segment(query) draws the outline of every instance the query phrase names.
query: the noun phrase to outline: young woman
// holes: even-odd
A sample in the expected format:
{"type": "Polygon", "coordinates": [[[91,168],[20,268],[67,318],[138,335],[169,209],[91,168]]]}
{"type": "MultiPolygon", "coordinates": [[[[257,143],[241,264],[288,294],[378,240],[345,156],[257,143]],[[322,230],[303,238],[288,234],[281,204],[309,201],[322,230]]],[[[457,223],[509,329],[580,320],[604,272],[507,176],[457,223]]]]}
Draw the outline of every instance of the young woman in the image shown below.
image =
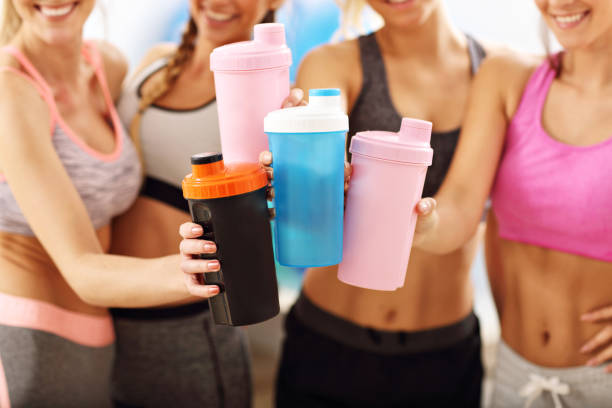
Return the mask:
{"type": "Polygon", "coordinates": [[[565,50],[542,61],[517,55],[498,56],[485,63],[475,81],[470,104],[455,161],[446,182],[437,196],[438,206],[430,199],[422,200],[419,211],[429,215],[420,219],[417,246],[436,253],[450,253],[463,244],[476,228],[485,201],[491,190],[492,206],[486,235],[488,268],[502,326],[502,340],[498,353],[492,407],[612,407],[612,366],[604,366],[612,357],[612,185],[608,178],[612,170],[612,3],[606,0],[535,0],[544,20],[565,50]]]}
{"type": "MultiPolygon", "coordinates": [[[[273,22],[275,9],[281,4],[282,0],[263,0],[201,1],[191,0],[190,5],[190,19],[180,45],[160,45],[151,50],[124,91],[118,111],[126,124],[131,124],[131,135],[141,149],[145,172],[145,184],[134,206],[114,223],[112,253],[144,257],[157,257],[173,253],[180,242],[175,226],[190,219],[187,203],[182,196],[181,181],[191,169],[189,159],[194,152],[221,151],[213,75],[209,68],[209,56],[214,48],[228,43],[250,39],[253,26],[260,22],[273,22]],[[143,237],[135,241],[132,236],[143,237]]],[[[113,311],[117,341],[117,355],[114,372],[114,397],[118,404],[130,406],[211,406],[246,407],[250,405],[251,386],[246,334],[242,329],[214,324],[207,302],[201,301],[155,309],[117,309],[113,311]]],[[[287,105],[300,103],[299,92],[287,101],[287,105]]],[[[196,242],[198,250],[206,243],[196,242]]]]}
{"type": "MultiPolygon", "coordinates": [[[[476,237],[473,233],[471,240],[447,255],[437,256],[413,249],[404,288],[392,293],[366,290],[344,284],[337,280],[337,267],[311,269],[306,273],[302,294],[286,319],[286,337],[277,385],[277,404],[284,407],[337,406],[479,406],[482,375],[478,321],[472,311],[472,292],[469,281],[469,270],[476,248],[476,237]]],[[[475,40],[459,32],[451,23],[441,0],[391,2],[383,0],[371,0],[367,3],[382,16],[386,25],[374,34],[320,48],[306,57],[299,70],[297,84],[301,88],[339,87],[344,95],[350,121],[350,135],[369,129],[397,131],[403,115],[434,121],[434,162],[428,173],[424,195],[429,196],[435,194],[445,176],[455,150],[472,77],[484,56],[484,50],[475,40]]],[[[352,13],[350,8],[363,6],[363,2],[346,1],[345,16],[352,13]]]]}
{"type": "MultiPolygon", "coordinates": [[[[83,25],[95,4],[95,0],[63,1],[4,0],[0,39],[4,47],[0,49],[0,119],[3,129],[0,135],[0,339],[0,406],[111,407],[110,382],[114,345],[112,322],[105,307],[146,307],[182,301],[190,298],[180,267],[179,255],[146,260],[104,254],[110,246],[110,220],[128,208],[136,197],[140,182],[140,165],[135,151],[120,123],[112,101],[118,96],[126,69],[124,59],[107,43],[82,42],[83,25]]],[[[218,293],[218,287],[199,287],[199,295],[210,296],[218,293]]]]}

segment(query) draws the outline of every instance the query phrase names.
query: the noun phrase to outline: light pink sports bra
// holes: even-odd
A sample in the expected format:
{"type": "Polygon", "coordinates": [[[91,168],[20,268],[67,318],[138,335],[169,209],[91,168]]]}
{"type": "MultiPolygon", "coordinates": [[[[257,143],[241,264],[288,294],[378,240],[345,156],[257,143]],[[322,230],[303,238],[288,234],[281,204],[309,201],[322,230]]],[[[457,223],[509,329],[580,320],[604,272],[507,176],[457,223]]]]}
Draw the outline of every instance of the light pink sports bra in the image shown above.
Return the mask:
{"type": "Polygon", "coordinates": [[[555,78],[554,71],[546,61],[534,72],[525,89],[519,107],[508,127],[504,150],[492,194],[492,204],[499,226],[499,234],[502,238],[605,261],[612,262],[612,183],[608,181],[612,171],[612,137],[597,144],[584,147],[565,144],[552,138],[544,129],[541,122],[543,109],[551,85],[555,78]]]}
{"type": "MultiPolygon", "coordinates": [[[[51,90],[47,83],[23,53],[13,46],[4,47],[0,50],[13,56],[21,65],[25,73],[12,67],[0,67],[0,71],[11,71],[31,82],[49,107],[51,118],[51,129],[52,141],[57,153],[86,207],[93,225],[97,229],[110,223],[112,218],[127,210],[136,198],[141,183],[140,166],[138,156],[120,121],[110,94],[103,69],[103,62],[94,44],[86,41],[82,51],[84,57],[93,67],[103,93],[115,135],[115,149],[110,155],[97,152],[76,136],[60,115],[51,90]]],[[[10,189],[10,182],[0,174],[0,231],[32,236],[34,235],[20,209],[10,189]]]]}

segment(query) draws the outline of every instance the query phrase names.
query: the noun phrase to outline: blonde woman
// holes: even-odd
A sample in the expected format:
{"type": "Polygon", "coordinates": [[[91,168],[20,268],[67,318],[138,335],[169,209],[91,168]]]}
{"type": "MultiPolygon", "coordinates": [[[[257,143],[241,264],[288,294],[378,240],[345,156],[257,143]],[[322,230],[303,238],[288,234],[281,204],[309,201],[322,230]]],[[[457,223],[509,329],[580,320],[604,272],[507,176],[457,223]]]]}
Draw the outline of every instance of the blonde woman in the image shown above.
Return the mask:
{"type": "MultiPolygon", "coordinates": [[[[141,149],[145,173],[145,184],[134,206],[115,222],[112,251],[118,254],[146,257],[162,256],[174,252],[181,241],[175,226],[190,219],[187,203],[182,196],[181,181],[190,170],[189,157],[196,152],[221,151],[213,75],[209,68],[209,55],[214,48],[228,43],[250,39],[252,28],[258,22],[273,22],[275,9],[280,6],[282,0],[259,0],[201,1],[191,0],[190,17],[180,45],[160,45],[151,50],[124,91],[118,111],[126,124],[131,124],[131,134],[141,149]],[[134,235],[143,238],[139,240],[130,239],[134,235]]],[[[251,386],[246,334],[242,329],[214,324],[207,302],[202,300],[181,305],[168,305],[161,309],[113,310],[117,342],[117,355],[114,372],[114,398],[118,404],[130,406],[165,406],[196,407],[209,406],[246,407],[250,405],[251,386]]],[[[285,105],[298,104],[301,98],[299,90],[285,105]]],[[[197,268],[198,264],[186,261],[188,271],[206,271],[197,268]]],[[[196,241],[195,247],[201,251],[207,243],[196,241]]],[[[192,285],[194,292],[200,290],[198,286],[192,285]]]]}
{"type": "MultiPolygon", "coordinates": [[[[565,51],[546,58],[531,58],[517,54],[497,56],[486,62],[475,81],[457,156],[445,184],[436,198],[438,202],[437,210],[419,221],[421,234],[415,241],[420,248],[440,254],[451,252],[462,245],[475,228],[487,197],[491,196],[492,210],[488,218],[486,239],[488,269],[500,317],[502,340],[498,348],[492,408],[612,407],[612,186],[610,182],[612,149],[612,3],[607,0],[575,0],[565,1],[535,0],[544,20],[565,51]]],[[[431,211],[436,205],[430,198],[422,202],[431,211]]]]}
{"type": "MultiPolygon", "coordinates": [[[[134,201],[140,185],[140,167],[137,155],[121,124],[113,103],[119,95],[126,67],[123,57],[107,43],[83,42],[82,27],[95,4],[94,0],[62,1],[3,0],[3,17],[0,29],[0,117],[0,234],[0,406],[5,407],[53,406],[58,407],[111,407],[110,378],[114,349],[114,330],[106,307],[147,307],[184,301],[191,296],[185,284],[178,255],[145,260],[105,254],[111,245],[111,219],[126,210],[134,201]]],[[[218,293],[219,287],[200,287],[199,295],[210,296],[218,293]]]]}
{"type": "MultiPolygon", "coordinates": [[[[434,406],[479,407],[482,375],[478,321],[472,310],[472,289],[468,278],[477,243],[476,235],[473,231],[465,243],[446,255],[434,255],[413,249],[404,288],[391,293],[361,289],[341,283],[337,278],[337,267],[313,268],[306,273],[302,293],[286,320],[286,336],[277,384],[277,405],[283,407],[330,406],[434,406]]],[[[370,35],[317,49],[305,58],[298,73],[297,85],[302,88],[340,87],[349,114],[350,134],[369,129],[397,131],[403,116],[427,119],[434,123],[432,143],[435,153],[425,184],[424,196],[434,196],[445,177],[454,154],[473,76],[485,54],[483,48],[472,38],[463,34],[451,24],[442,0],[400,1],[370,0],[366,2],[384,19],[384,27],[370,35]]],[[[344,4],[346,18],[360,15],[365,1],[347,0],[344,4]]]]}

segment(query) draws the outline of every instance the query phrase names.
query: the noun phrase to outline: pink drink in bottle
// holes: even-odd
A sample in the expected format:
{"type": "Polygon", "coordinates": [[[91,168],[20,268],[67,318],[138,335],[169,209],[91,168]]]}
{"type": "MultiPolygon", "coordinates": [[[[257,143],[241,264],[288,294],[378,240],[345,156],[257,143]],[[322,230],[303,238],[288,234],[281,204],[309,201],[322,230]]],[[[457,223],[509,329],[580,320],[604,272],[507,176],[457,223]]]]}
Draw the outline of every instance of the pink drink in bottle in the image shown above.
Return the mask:
{"type": "Polygon", "coordinates": [[[211,69],[214,75],[222,149],[225,162],[257,162],[260,153],[268,149],[268,139],[264,132],[263,125],[264,117],[270,112],[281,108],[282,102],[290,93],[289,70],[291,63],[291,50],[286,46],[284,26],[280,24],[259,24],[254,27],[254,40],[230,44],[216,48],[211,54],[211,69]]]}
{"type": "Polygon", "coordinates": [[[373,131],[358,133],[352,138],[351,147],[353,171],[347,196],[344,229],[343,260],[339,267],[338,278],[343,282],[356,286],[376,290],[392,291],[403,287],[417,219],[415,208],[422,195],[427,169],[430,164],[434,153],[430,147],[432,124],[426,121],[404,118],[399,133],[373,131]]]}

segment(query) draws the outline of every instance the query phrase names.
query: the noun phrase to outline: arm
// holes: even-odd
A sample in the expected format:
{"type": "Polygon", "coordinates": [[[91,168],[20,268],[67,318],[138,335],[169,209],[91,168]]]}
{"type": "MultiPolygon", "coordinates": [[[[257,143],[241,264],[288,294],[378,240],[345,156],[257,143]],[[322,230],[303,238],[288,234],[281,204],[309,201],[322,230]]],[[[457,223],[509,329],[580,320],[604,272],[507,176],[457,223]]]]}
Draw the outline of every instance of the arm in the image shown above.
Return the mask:
{"type": "Polygon", "coordinates": [[[179,255],[157,259],[144,260],[104,254],[84,205],[56,153],[49,134],[50,118],[48,108],[29,82],[11,73],[2,73],[0,77],[0,122],[5,126],[0,134],[0,160],[3,172],[19,205],[31,228],[67,282],[85,302],[98,306],[145,307],[181,301],[189,296],[179,266],[181,260],[179,255]]]}
{"type": "Polygon", "coordinates": [[[532,71],[533,63],[520,60],[515,56],[504,55],[492,57],[484,62],[473,82],[466,116],[456,152],[447,177],[434,201],[426,198],[419,203],[417,211],[421,213],[415,236],[415,246],[430,252],[442,254],[450,252],[462,246],[476,231],[486,201],[490,193],[504,144],[506,128],[509,120],[517,109],[524,87],[532,71]]]}

